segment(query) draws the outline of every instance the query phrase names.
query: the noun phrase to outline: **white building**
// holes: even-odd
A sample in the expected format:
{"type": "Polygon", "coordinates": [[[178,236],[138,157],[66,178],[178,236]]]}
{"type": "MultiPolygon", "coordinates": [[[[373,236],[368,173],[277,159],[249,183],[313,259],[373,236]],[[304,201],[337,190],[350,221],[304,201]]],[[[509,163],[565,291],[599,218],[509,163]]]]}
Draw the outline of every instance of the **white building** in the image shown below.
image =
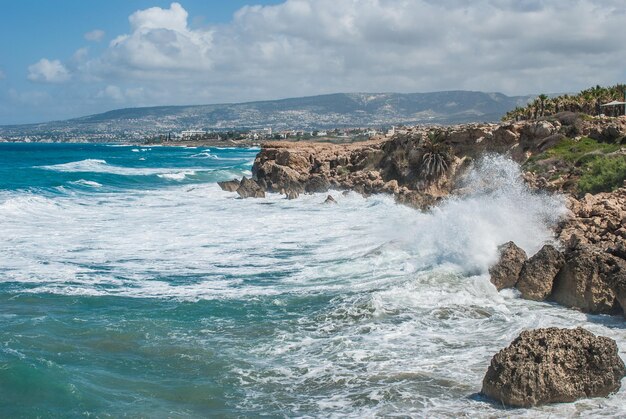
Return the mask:
{"type": "Polygon", "coordinates": [[[202,136],[206,134],[206,132],[205,131],[197,130],[187,130],[181,132],[181,136],[183,139],[190,138],[197,136],[202,136]]]}

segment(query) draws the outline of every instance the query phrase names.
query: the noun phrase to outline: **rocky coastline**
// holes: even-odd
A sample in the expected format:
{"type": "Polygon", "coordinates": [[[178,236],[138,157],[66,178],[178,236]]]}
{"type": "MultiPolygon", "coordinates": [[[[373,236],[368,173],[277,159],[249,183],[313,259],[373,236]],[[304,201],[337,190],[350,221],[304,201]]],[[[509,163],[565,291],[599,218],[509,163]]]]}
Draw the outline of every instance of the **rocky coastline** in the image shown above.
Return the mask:
{"type": "MultiPolygon", "coordinates": [[[[554,230],[554,243],[545,245],[536,255],[528,255],[512,242],[500,245],[500,260],[490,269],[491,281],[497,289],[516,288],[523,298],[538,301],[549,301],[591,314],[626,315],[626,182],[615,185],[615,177],[592,177],[594,165],[609,162],[626,163],[626,118],[593,118],[567,111],[542,120],[488,124],[472,124],[449,127],[412,127],[401,130],[391,138],[377,138],[363,143],[331,144],[273,142],[265,143],[254,161],[252,178],[219,183],[223,189],[238,193],[242,198],[264,197],[267,192],[284,194],[287,199],[296,199],[301,194],[349,190],[366,195],[382,193],[394,195],[396,202],[426,211],[447,196],[466,193],[460,180],[480,157],[488,153],[506,154],[524,168],[523,178],[529,187],[536,190],[561,193],[566,197],[569,214],[554,230]]],[[[524,390],[509,388],[512,381],[520,381],[509,374],[503,382],[492,370],[504,355],[495,355],[483,386],[483,394],[509,406],[532,406],[545,403],[574,400],[581,397],[605,396],[619,388],[621,379],[626,373],[613,341],[614,355],[605,355],[608,365],[598,366],[597,359],[580,358],[589,348],[581,350],[577,344],[605,338],[571,336],[558,328],[518,339],[529,339],[547,351],[550,339],[558,340],[559,356],[551,355],[554,362],[547,367],[541,367],[546,355],[537,355],[530,361],[511,355],[507,361],[509,368],[530,368],[541,372],[525,380],[541,380],[548,387],[526,388],[526,400],[521,395],[524,390]],[[575,390],[562,382],[573,379],[564,374],[549,370],[563,367],[559,357],[570,360],[580,368],[591,363],[590,375],[600,370],[606,379],[602,385],[590,384],[583,379],[575,390]]],[[[605,353],[607,343],[602,341],[600,345],[605,353]]]]}

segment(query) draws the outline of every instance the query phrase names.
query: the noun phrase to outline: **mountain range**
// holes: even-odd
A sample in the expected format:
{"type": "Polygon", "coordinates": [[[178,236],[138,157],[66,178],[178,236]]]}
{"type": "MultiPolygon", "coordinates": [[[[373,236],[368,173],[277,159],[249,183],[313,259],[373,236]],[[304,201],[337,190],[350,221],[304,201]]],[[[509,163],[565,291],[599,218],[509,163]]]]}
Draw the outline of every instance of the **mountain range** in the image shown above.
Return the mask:
{"type": "Polygon", "coordinates": [[[470,122],[496,122],[508,111],[527,104],[534,96],[507,96],[503,94],[468,91],[444,91],[440,92],[403,94],[395,93],[341,93],[297,98],[243,103],[184,106],[164,106],[120,109],[98,114],[68,120],[24,125],[0,126],[0,138],[11,139],[30,137],[60,141],[76,139],[93,140],[119,140],[138,139],[190,129],[213,130],[274,128],[274,130],[297,129],[305,130],[350,127],[377,127],[404,124],[439,124],[446,125],[470,122]]]}

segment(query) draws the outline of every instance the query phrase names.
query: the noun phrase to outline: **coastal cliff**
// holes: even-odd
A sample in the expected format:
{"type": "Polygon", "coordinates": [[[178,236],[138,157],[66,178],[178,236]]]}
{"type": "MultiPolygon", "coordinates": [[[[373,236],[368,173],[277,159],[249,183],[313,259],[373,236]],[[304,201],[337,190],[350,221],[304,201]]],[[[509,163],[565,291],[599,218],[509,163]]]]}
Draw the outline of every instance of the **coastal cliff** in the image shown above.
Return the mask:
{"type": "Polygon", "coordinates": [[[526,182],[535,189],[565,192],[575,198],[587,192],[597,193],[609,191],[621,186],[626,175],[626,149],[624,145],[626,133],[626,118],[592,118],[569,112],[565,112],[540,121],[527,121],[497,124],[469,124],[444,128],[430,127],[412,127],[401,130],[390,138],[380,137],[364,143],[338,144],[299,142],[270,142],[264,144],[254,163],[253,175],[261,188],[270,192],[284,193],[293,198],[304,192],[324,192],[330,189],[349,189],[363,194],[392,193],[398,201],[422,209],[427,208],[451,193],[460,192],[458,180],[479,156],[491,153],[505,154],[524,166],[526,182]]]}
{"type": "Polygon", "coordinates": [[[523,298],[538,300],[552,299],[564,305],[592,313],[608,313],[623,312],[626,304],[626,188],[622,186],[626,177],[626,118],[592,118],[585,115],[563,112],[552,117],[534,121],[524,121],[495,124],[471,124],[448,127],[410,127],[402,129],[392,137],[382,137],[359,143],[343,144],[300,142],[269,142],[264,144],[253,165],[253,179],[221,183],[222,188],[238,192],[241,197],[263,197],[265,192],[280,193],[293,200],[303,193],[326,192],[330,190],[350,190],[366,195],[381,193],[392,194],[399,203],[426,210],[447,196],[466,194],[462,178],[482,156],[492,153],[505,154],[522,166],[524,180],[531,189],[564,193],[570,214],[554,230],[554,240],[557,247],[547,246],[529,259],[516,257],[516,266],[506,266],[508,254],[503,250],[502,261],[492,271],[492,280],[498,288],[515,287],[521,291],[523,298]],[[582,260],[590,266],[587,270],[575,264],[582,260]]]}

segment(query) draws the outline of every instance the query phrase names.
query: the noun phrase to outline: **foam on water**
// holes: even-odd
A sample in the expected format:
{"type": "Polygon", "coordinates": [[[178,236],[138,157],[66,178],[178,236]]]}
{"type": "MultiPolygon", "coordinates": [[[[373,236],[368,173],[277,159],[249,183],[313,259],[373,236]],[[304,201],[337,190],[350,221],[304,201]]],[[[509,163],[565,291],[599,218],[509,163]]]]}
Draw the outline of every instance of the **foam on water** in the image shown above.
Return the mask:
{"type": "MultiPolygon", "coordinates": [[[[176,168],[147,168],[125,167],[108,164],[107,161],[98,159],[87,159],[79,161],[39,167],[42,169],[61,172],[96,173],[104,173],[120,175],[133,176],[168,175],[178,175],[182,172],[175,172],[176,168]]],[[[205,168],[192,168],[197,172],[210,172],[216,170],[205,168]]]]}
{"type": "MultiPolygon", "coordinates": [[[[439,207],[424,213],[395,204],[391,197],[333,193],[338,205],[322,205],[326,195],[303,195],[295,201],[274,194],[260,200],[242,200],[212,184],[181,185],[155,189],[45,196],[19,191],[0,192],[0,278],[8,297],[3,306],[26,298],[23,310],[47,296],[59,304],[38,317],[42,335],[58,327],[77,328],[72,345],[81,349],[77,362],[58,356],[53,343],[40,357],[58,365],[70,365],[77,391],[117,402],[85,408],[80,412],[139,415],[169,411],[185,416],[200,416],[220,411],[224,416],[366,417],[403,415],[425,417],[522,417],[626,415],[625,390],[608,398],[539,408],[505,411],[476,397],[491,357],[524,329],[549,326],[582,327],[617,340],[621,352],[626,351],[626,333],[619,318],[586,315],[550,304],[524,301],[512,291],[497,292],[486,275],[487,268],[497,257],[497,245],[512,239],[530,254],[551,238],[550,228],[566,211],[562,197],[532,193],[521,183],[519,168],[510,160],[493,156],[480,161],[464,180],[466,194],[445,200],[439,207]],[[60,320],[70,306],[88,305],[69,320],[60,320]],[[135,342],[128,362],[115,369],[135,342]],[[104,343],[101,333],[114,336],[104,343]],[[94,365],[82,373],[81,364],[94,365]],[[122,382],[124,396],[117,393],[122,382]]],[[[89,159],[65,165],[53,165],[54,170],[115,170],[103,160],[89,159]]],[[[3,350],[29,354],[29,346],[13,331],[3,350]]],[[[157,173],[161,175],[188,176],[193,167],[157,173]]],[[[21,331],[20,317],[4,319],[21,331]]],[[[1,356],[28,359],[7,352],[1,356]]]]}

